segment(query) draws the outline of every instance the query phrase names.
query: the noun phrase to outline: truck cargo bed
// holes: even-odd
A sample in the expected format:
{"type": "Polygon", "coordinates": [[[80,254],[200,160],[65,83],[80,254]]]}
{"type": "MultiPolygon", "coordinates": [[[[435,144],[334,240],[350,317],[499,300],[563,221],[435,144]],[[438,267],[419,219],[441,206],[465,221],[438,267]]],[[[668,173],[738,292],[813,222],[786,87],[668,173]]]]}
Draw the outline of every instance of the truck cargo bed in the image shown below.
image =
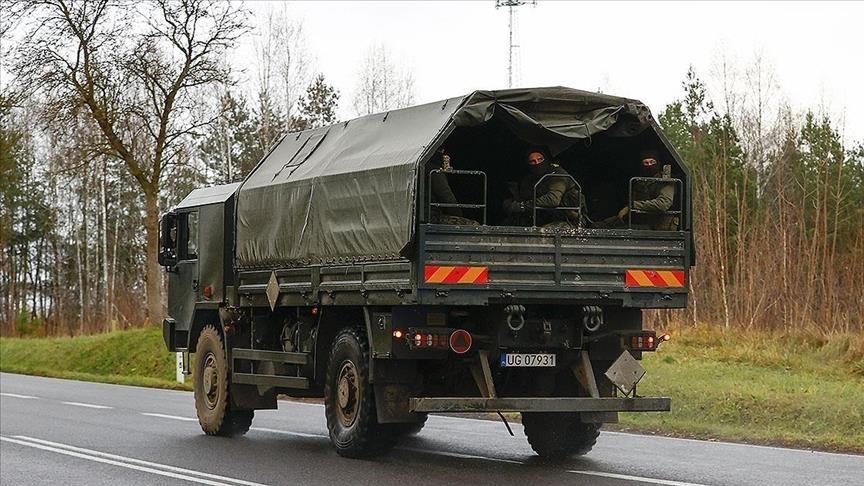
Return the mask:
{"type": "Polygon", "coordinates": [[[556,301],[564,303],[593,303],[642,308],[677,308],[686,306],[687,287],[685,270],[689,268],[689,233],[675,231],[618,230],[599,229],[549,230],[532,227],[419,225],[416,261],[377,262],[280,268],[240,272],[238,292],[245,302],[255,305],[268,305],[265,293],[271,273],[275,273],[279,288],[279,305],[310,305],[316,303],[328,305],[395,305],[408,303],[464,305],[484,305],[507,302],[556,301]],[[679,285],[628,286],[624,275],[628,270],[667,271],[684,275],[679,285]]]}

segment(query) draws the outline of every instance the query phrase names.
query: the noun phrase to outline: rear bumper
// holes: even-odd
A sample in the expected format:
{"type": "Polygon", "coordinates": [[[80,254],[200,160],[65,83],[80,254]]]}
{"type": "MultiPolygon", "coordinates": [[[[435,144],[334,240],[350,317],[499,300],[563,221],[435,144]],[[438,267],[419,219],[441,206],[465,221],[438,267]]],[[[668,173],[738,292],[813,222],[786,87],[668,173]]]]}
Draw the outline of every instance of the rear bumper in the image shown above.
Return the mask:
{"type": "Polygon", "coordinates": [[[537,397],[502,398],[429,398],[410,398],[409,408],[413,412],[566,412],[634,412],[669,411],[671,406],[671,398],[659,397],[622,398],[617,397],[601,398],[559,398],[537,397]]]}

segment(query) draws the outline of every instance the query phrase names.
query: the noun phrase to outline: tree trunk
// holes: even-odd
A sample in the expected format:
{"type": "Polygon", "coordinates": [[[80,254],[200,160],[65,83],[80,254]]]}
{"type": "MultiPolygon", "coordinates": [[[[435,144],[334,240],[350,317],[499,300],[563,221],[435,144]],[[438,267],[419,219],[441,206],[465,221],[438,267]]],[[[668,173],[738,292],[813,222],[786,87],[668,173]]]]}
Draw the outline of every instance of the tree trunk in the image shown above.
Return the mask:
{"type": "Polygon", "coordinates": [[[109,315],[113,317],[113,313],[115,305],[115,286],[117,271],[117,251],[119,236],[119,217],[115,217],[113,249],[112,254],[111,275],[109,301],[108,305],[109,311],[109,315]]]}
{"type": "Polygon", "coordinates": [[[158,263],[158,228],[159,212],[157,202],[157,195],[148,191],[144,194],[145,202],[146,256],[146,286],[148,315],[147,320],[149,324],[157,325],[161,323],[163,311],[162,298],[162,273],[158,263]]]}
{"type": "Polygon", "coordinates": [[[103,312],[104,326],[106,331],[112,331],[108,278],[108,245],[107,241],[108,229],[107,212],[106,183],[107,163],[105,158],[103,158],[102,173],[100,184],[100,194],[101,198],[100,202],[101,210],[102,229],[101,233],[102,259],[102,273],[101,277],[102,284],[103,312]]]}
{"type": "Polygon", "coordinates": [[[78,282],[79,312],[79,334],[84,334],[84,282],[82,264],[80,230],[76,225],[77,221],[75,221],[74,212],[70,202],[69,214],[70,212],[70,219],[72,222],[72,227],[75,231],[76,263],[78,282]]]}

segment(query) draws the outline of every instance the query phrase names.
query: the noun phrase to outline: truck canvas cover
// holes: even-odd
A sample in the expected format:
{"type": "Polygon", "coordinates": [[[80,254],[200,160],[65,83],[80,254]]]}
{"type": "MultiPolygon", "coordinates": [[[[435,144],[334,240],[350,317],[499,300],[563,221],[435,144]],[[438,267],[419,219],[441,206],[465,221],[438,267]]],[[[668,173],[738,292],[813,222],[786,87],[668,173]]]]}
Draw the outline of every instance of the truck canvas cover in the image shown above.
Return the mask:
{"type": "Polygon", "coordinates": [[[530,143],[548,145],[556,154],[575,142],[602,132],[612,136],[633,136],[654,125],[649,109],[639,101],[560,87],[477,92],[465,96],[363,117],[321,128],[286,135],[259,164],[241,185],[237,198],[236,265],[240,268],[266,268],[276,266],[400,259],[414,236],[416,195],[421,165],[454,128],[483,125],[493,118],[500,120],[518,137],[530,143]]]}

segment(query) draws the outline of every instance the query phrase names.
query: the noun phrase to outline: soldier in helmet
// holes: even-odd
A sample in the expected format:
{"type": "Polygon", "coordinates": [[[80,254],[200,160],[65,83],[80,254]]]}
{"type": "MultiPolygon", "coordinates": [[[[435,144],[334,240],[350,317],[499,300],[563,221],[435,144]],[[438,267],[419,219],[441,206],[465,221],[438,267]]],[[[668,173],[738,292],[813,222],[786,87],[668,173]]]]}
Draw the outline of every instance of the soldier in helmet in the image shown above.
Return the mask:
{"type": "MultiPolygon", "coordinates": [[[[542,177],[548,174],[569,175],[562,167],[552,161],[544,148],[530,148],[526,154],[526,164],[529,172],[517,183],[509,183],[510,197],[504,201],[504,211],[507,216],[507,223],[511,225],[532,226],[534,207],[541,208],[572,207],[580,206],[581,197],[577,186],[570,177],[542,177]],[[536,184],[536,201],[533,197],[536,184]]],[[[581,226],[581,216],[577,210],[537,210],[537,226],[556,227],[569,228],[581,226]]]]}
{"type": "MultiPolygon", "coordinates": [[[[675,194],[675,184],[667,180],[669,176],[664,176],[659,152],[653,149],[645,149],[640,154],[640,179],[633,182],[632,189],[632,209],[639,212],[630,215],[633,228],[664,230],[674,230],[678,228],[679,220],[677,216],[667,213],[673,205],[675,194]]],[[[630,205],[622,208],[617,215],[604,222],[614,226],[624,226],[631,209],[630,205]]]]}

